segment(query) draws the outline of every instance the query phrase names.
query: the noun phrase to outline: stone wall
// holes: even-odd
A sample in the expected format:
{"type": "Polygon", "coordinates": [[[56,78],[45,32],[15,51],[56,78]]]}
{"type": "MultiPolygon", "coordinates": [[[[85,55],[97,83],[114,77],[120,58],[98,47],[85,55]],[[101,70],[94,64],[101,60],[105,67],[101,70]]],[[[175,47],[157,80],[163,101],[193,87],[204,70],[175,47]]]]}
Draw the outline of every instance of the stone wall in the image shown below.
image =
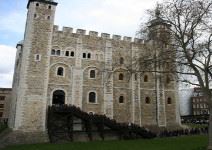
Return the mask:
{"type": "Polygon", "coordinates": [[[62,90],[65,94],[65,104],[71,104],[81,108],[83,111],[104,114],[121,122],[132,122],[141,125],[158,125],[164,126],[174,124],[178,124],[177,119],[177,100],[176,96],[176,82],[165,83],[166,77],[157,77],[152,73],[136,71],[133,65],[137,57],[142,53],[153,53],[145,48],[145,46],[152,43],[136,38],[132,41],[131,37],[122,37],[118,35],[112,35],[105,33],[101,33],[101,37],[97,31],[91,31],[86,35],[87,30],[78,29],[73,33],[73,28],[67,27],[63,27],[62,31],[58,30],[59,27],[54,25],[54,15],[57,3],[51,1],[29,0],[25,37],[21,48],[18,47],[20,54],[20,62],[15,71],[18,78],[14,80],[13,101],[10,127],[16,130],[31,131],[46,131],[46,109],[48,105],[52,105],[53,93],[57,90],[62,90]],[[88,95],[91,91],[96,93],[96,99],[95,103],[88,103],[88,95]],[[63,67],[63,75],[57,75],[58,67],[63,67]],[[90,78],[90,70],[95,70],[95,78],[90,78]],[[168,97],[172,100],[172,104],[167,104],[168,97]],[[144,81],[145,76],[148,76],[148,81],[144,81]],[[123,97],[121,103],[119,97],[123,97]],[[145,101],[148,96],[149,102],[145,101]],[[136,73],[137,79],[134,78],[136,73]]]}

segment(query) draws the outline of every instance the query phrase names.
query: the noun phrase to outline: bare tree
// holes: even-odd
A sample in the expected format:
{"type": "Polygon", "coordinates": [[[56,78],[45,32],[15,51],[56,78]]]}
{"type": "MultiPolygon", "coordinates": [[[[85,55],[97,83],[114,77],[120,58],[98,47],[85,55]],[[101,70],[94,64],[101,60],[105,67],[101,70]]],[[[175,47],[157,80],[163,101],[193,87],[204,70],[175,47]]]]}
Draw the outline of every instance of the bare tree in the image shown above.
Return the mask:
{"type": "Polygon", "coordinates": [[[146,43],[153,43],[153,47],[151,49],[156,51],[150,51],[153,53],[147,54],[141,54],[138,61],[137,61],[140,71],[151,71],[175,75],[180,81],[193,85],[200,87],[202,90],[209,106],[210,117],[209,118],[209,131],[208,150],[212,150],[212,91],[210,90],[210,86],[212,83],[212,0],[166,0],[157,6],[155,14],[156,19],[152,20],[153,16],[153,11],[149,11],[151,21],[144,25],[142,25],[139,34],[143,37],[149,42],[146,43]]]}

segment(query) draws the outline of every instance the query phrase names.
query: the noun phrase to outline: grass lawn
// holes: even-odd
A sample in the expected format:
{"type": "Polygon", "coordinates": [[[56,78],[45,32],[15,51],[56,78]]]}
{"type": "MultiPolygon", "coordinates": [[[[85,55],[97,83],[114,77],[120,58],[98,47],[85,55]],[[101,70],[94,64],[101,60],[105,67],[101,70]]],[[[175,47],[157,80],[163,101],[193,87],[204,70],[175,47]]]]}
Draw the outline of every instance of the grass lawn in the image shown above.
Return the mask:
{"type": "Polygon", "coordinates": [[[170,138],[158,138],[151,140],[139,140],[119,141],[107,141],[103,142],[99,141],[93,142],[88,142],[82,143],[78,142],[63,144],[44,144],[26,145],[14,146],[5,148],[4,150],[204,150],[206,149],[207,141],[207,137],[205,136],[188,136],[186,137],[180,137],[174,138],[176,137],[170,138]]]}

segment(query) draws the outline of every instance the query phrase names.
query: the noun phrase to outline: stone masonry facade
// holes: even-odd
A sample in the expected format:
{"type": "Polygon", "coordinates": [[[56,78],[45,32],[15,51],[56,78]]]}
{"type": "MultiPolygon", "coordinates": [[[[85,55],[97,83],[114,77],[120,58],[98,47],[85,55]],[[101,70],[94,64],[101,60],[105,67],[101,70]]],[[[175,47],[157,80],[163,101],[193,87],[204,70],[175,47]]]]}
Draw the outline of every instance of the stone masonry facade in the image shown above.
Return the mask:
{"type": "MultiPolygon", "coordinates": [[[[138,39],[133,39],[130,37],[122,37],[118,35],[113,35],[111,39],[110,34],[104,33],[99,36],[98,32],[90,31],[87,35],[85,30],[77,29],[75,33],[71,27],[65,27],[60,31],[58,26],[54,25],[54,19],[57,3],[51,0],[29,0],[27,8],[28,10],[24,40],[17,44],[16,66],[14,75],[12,101],[10,116],[9,126],[15,130],[25,131],[29,132],[33,131],[46,132],[46,120],[47,108],[49,105],[70,104],[79,107],[84,111],[92,113],[103,114],[120,122],[133,123],[143,126],[154,126],[165,127],[179,125],[178,99],[177,96],[177,85],[175,80],[173,79],[168,82],[165,76],[150,72],[143,73],[129,70],[139,53],[146,53],[145,44],[149,44],[154,43],[138,39]]],[[[151,28],[161,28],[159,25],[151,28]]]]}
{"type": "Polygon", "coordinates": [[[9,116],[9,110],[11,98],[11,94],[12,90],[11,88],[0,88],[0,122],[3,121],[7,121],[7,120],[9,116]]]}

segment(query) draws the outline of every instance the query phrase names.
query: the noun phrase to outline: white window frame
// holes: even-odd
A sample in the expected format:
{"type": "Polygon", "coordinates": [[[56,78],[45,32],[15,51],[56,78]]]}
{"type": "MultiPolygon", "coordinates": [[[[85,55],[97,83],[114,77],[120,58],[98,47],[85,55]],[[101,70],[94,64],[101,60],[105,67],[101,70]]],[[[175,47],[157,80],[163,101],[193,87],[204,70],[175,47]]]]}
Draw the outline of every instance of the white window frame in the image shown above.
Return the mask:
{"type": "Polygon", "coordinates": [[[90,91],[88,91],[87,96],[87,103],[90,104],[98,104],[98,96],[96,91],[92,90],[90,91]],[[89,102],[89,94],[92,92],[94,92],[96,96],[96,98],[95,103],[93,103],[89,102]]]}
{"type": "Polygon", "coordinates": [[[55,73],[57,77],[65,77],[65,68],[63,66],[60,66],[56,67],[56,72],[55,73]],[[63,75],[62,76],[57,74],[59,68],[63,68],[63,75]]]}
{"type": "Polygon", "coordinates": [[[41,60],[41,54],[35,54],[34,57],[34,61],[36,62],[40,62],[41,60]],[[39,58],[37,60],[37,55],[39,58]]]}
{"type": "Polygon", "coordinates": [[[93,69],[89,69],[88,73],[89,71],[88,76],[88,78],[91,79],[96,79],[97,75],[97,73],[96,69],[95,69],[91,68],[93,69]],[[95,78],[91,78],[90,75],[90,74],[92,70],[96,71],[95,72],[95,78]]]}
{"type": "Polygon", "coordinates": [[[58,50],[54,50],[56,51],[55,56],[62,56],[62,52],[59,48],[58,50]],[[58,51],[60,51],[60,55],[57,54],[58,51]]]}

